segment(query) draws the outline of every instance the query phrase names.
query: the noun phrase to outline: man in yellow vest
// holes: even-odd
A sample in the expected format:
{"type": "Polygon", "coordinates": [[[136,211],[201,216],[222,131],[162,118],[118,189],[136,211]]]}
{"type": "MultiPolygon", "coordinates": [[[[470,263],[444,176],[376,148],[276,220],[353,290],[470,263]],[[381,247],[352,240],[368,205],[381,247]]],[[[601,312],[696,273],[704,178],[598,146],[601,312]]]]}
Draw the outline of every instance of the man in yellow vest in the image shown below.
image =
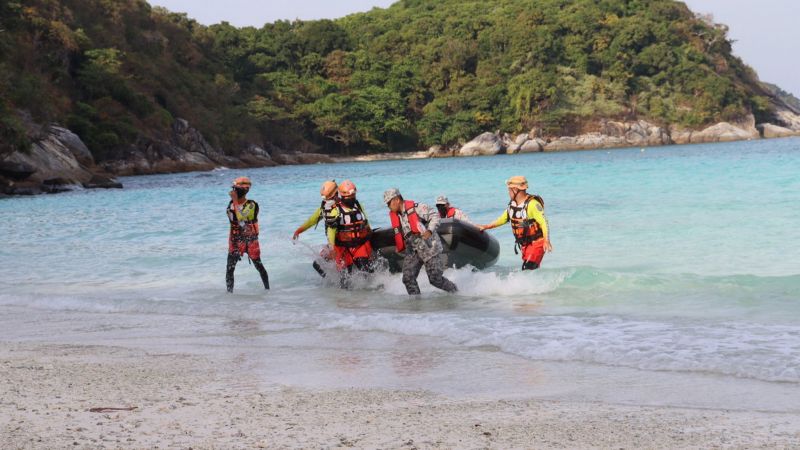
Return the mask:
{"type": "MultiPolygon", "coordinates": [[[[336,217],[334,217],[334,211],[336,210],[340,200],[338,190],[338,186],[334,180],[328,180],[323,183],[320,190],[321,204],[303,224],[294,231],[293,240],[298,240],[300,235],[312,227],[316,227],[321,220],[324,224],[324,229],[329,245],[323,249],[320,255],[324,260],[330,260],[334,258],[335,229],[336,217]]],[[[313,261],[312,266],[324,279],[327,275],[325,271],[318,261],[313,261]]]]}
{"type": "Polygon", "coordinates": [[[267,272],[260,259],[261,254],[258,240],[259,230],[258,218],[259,206],[254,200],[247,200],[246,196],[251,186],[251,180],[246,177],[240,177],[233,181],[232,189],[229,194],[231,198],[226,211],[230,222],[229,245],[226,275],[227,292],[233,292],[234,284],[234,273],[236,265],[246,253],[261,276],[265,289],[269,289],[269,280],[267,272]]]}
{"type": "Polygon", "coordinates": [[[330,180],[324,182],[320,190],[321,199],[321,204],[307,220],[306,222],[296,229],[293,235],[293,240],[297,240],[300,235],[312,227],[316,227],[320,221],[324,221],[326,234],[329,228],[333,223],[332,212],[336,207],[339,201],[338,186],[335,181],[330,180]]]}
{"type": "Polygon", "coordinates": [[[506,210],[493,224],[480,226],[481,231],[498,227],[511,221],[512,229],[516,241],[515,250],[521,249],[523,262],[522,270],[537,270],[540,266],[545,252],[553,251],[549,238],[549,229],[547,220],[544,214],[544,203],[542,198],[537,195],[532,195],[527,192],[528,182],[524,176],[514,176],[506,181],[510,200],[506,210]]]}

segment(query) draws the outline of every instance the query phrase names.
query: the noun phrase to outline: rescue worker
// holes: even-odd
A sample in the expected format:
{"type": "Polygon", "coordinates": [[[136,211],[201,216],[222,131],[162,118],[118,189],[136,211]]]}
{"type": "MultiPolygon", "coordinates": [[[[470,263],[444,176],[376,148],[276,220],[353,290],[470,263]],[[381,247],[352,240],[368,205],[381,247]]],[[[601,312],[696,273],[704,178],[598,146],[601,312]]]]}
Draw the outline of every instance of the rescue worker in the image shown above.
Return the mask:
{"type": "Polygon", "coordinates": [[[441,219],[448,218],[452,218],[469,223],[471,223],[468,217],[461,209],[453,207],[450,203],[448,198],[444,195],[439,195],[436,200],[436,206],[441,219]]]}
{"type": "Polygon", "coordinates": [[[342,288],[347,287],[348,275],[352,272],[354,267],[358,270],[365,272],[372,272],[372,257],[373,249],[370,240],[372,233],[366,213],[356,197],[357,191],[356,187],[352,181],[346,180],[338,186],[339,201],[331,211],[331,223],[328,234],[329,240],[333,247],[337,268],[342,274],[342,288]]]}
{"type": "MultiPolygon", "coordinates": [[[[338,186],[334,180],[328,180],[323,183],[320,190],[321,200],[321,204],[307,220],[306,222],[296,229],[293,235],[293,240],[299,239],[299,235],[311,228],[312,226],[316,228],[320,221],[323,221],[325,226],[324,230],[329,241],[329,246],[321,251],[320,255],[324,260],[328,260],[332,259],[332,254],[333,244],[335,236],[330,236],[332,224],[335,220],[332,216],[332,212],[336,206],[339,200],[338,191],[338,186]]],[[[322,278],[326,278],[326,273],[318,261],[313,261],[312,266],[322,278]]]]}
{"type": "Polygon", "coordinates": [[[528,193],[528,182],[524,176],[514,176],[506,181],[510,201],[505,212],[492,224],[480,226],[481,231],[498,227],[510,222],[515,239],[515,254],[520,248],[523,262],[521,270],[537,270],[540,266],[545,252],[551,252],[552,248],[549,238],[548,222],[544,214],[544,203],[542,198],[528,193]]]}
{"type": "Polygon", "coordinates": [[[260,274],[265,289],[269,289],[269,281],[268,274],[260,259],[260,247],[258,239],[259,231],[258,217],[259,205],[253,200],[248,200],[246,196],[251,186],[251,180],[246,177],[239,177],[234,180],[230,194],[231,200],[228,205],[227,212],[230,224],[229,243],[226,276],[227,292],[233,292],[234,284],[234,273],[236,265],[245,253],[260,274]]]}
{"type": "Polygon", "coordinates": [[[331,214],[339,200],[338,193],[338,186],[334,180],[330,180],[324,182],[320,190],[321,200],[321,204],[308,219],[306,222],[296,229],[293,235],[293,240],[297,240],[301,234],[309,229],[313,226],[316,227],[320,221],[324,221],[326,234],[333,221],[331,214]]]}
{"type": "Polygon", "coordinates": [[[420,295],[420,290],[417,280],[422,267],[424,266],[429,280],[432,285],[447,292],[457,292],[457,287],[449,280],[443,276],[445,261],[442,242],[436,231],[440,221],[439,212],[425,204],[419,204],[408,200],[404,200],[398,189],[394,188],[385,191],[383,199],[389,210],[391,223],[395,234],[395,243],[398,253],[404,252],[403,271],[403,281],[409,295],[420,295]]]}

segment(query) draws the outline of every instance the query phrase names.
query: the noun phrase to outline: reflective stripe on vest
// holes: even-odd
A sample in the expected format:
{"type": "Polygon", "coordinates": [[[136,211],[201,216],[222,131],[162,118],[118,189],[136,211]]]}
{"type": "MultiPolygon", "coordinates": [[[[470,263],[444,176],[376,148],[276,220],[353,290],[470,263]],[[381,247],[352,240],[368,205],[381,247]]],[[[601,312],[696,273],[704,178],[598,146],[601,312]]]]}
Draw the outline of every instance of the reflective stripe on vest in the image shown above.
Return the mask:
{"type": "Polygon", "coordinates": [[[337,204],[339,215],[335,224],[337,230],[335,241],[337,245],[344,246],[359,246],[365,243],[369,238],[371,231],[367,220],[363,213],[360,203],[356,201],[354,207],[346,212],[341,204],[337,204]]]}
{"type": "Polygon", "coordinates": [[[535,196],[529,196],[525,201],[522,206],[515,205],[513,201],[508,204],[508,215],[517,244],[524,245],[543,237],[543,233],[540,226],[536,220],[528,217],[527,209],[531,201],[536,199],[535,196]]]}

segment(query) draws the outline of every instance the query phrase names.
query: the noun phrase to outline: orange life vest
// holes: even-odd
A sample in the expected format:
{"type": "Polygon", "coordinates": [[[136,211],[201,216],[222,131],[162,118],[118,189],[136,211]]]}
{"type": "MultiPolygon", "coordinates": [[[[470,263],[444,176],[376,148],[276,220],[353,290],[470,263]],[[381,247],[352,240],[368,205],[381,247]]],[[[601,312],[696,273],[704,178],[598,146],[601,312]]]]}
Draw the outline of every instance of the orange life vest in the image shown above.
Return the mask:
{"type": "Polygon", "coordinates": [[[543,206],[543,200],[538,195],[530,195],[521,206],[515,205],[513,201],[508,203],[508,214],[514,236],[518,245],[526,245],[543,237],[543,233],[540,225],[535,219],[528,217],[527,211],[530,201],[535,200],[543,206]]]}
{"type": "Polygon", "coordinates": [[[371,229],[361,207],[360,203],[356,201],[354,206],[346,212],[341,202],[335,206],[339,211],[338,220],[333,224],[336,228],[335,245],[343,247],[357,247],[362,245],[368,241],[371,235],[371,229]]]}
{"type": "MultiPolygon", "coordinates": [[[[404,203],[405,212],[408,217],[408,221],[411,228],[411,234],[421,235],[421,222],[416,210],[417,205],[414,201],[406,200],[404,203]]],[[[396,248],[398,252],[402,252],[405,248],[405,237],[403,232],[399,214],[394,212],[390,212],[390,218],[394,233],[396,248]]]]}

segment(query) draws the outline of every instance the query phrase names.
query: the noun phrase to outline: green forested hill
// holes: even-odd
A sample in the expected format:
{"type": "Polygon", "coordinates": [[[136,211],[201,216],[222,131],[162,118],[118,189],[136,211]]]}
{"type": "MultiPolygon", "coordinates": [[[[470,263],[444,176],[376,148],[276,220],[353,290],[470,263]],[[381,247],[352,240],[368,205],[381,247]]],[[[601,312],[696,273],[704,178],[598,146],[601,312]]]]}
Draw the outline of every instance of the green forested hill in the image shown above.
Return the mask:
{"type": "Polygon", "coordinates": [[[753,71],[732,54],[725,28],[698,20],[681,1],[659,0],[401,0],[392,6],[331,21],[277,22],[258,28],[236,28],[224,23],[206,28],[183,15],[152,7],[142,0],[14,0],[0,3],[0,143],[6,150],[26,144],[23,110],[36,122],[60,121],[81,136],[99,160],[114,158],[142,137],[157,137],[168,131],[175,117],[186,118],[214,144],[233,154],[248,143],[296,148],[319,146],[327,152],[393,150],[464,141],[485,130],[521,131],[536,127],[548,135],[578,132],[597,118],[645,118],[657,123],[697,127],[754,113],[760,122],[771,118],[771,92],[762,87],[753,71]]]}

